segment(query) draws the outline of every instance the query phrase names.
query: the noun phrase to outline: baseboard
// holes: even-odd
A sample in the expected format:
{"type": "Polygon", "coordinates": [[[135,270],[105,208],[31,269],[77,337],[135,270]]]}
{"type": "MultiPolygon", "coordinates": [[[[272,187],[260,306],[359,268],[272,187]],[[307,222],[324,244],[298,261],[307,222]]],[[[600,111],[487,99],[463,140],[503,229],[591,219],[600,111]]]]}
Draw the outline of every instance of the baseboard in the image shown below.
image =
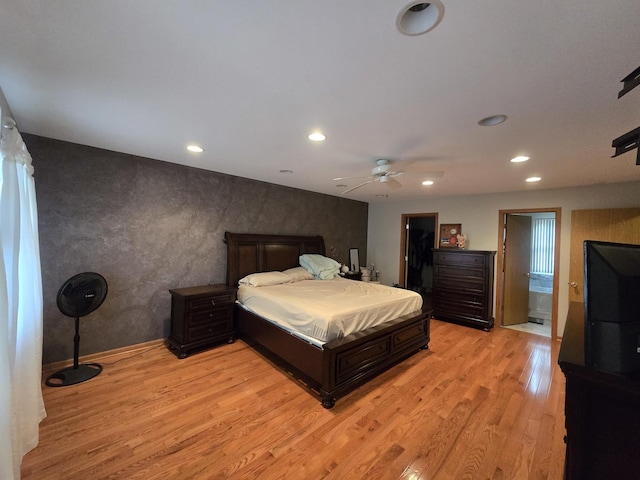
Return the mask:
{"type": "MultiPolygon", "coordinates": [[[[103,360],[108,357],[114,357],[117,361],[117,357],[122,356],[129,356],[137,353],[141,350],[149,349],[162,344],[164,344],[167,340],[164,338],[154,340],[101,352],[96,353],[80,357],[79,360],[80,363],[89,363],[94,362],[97,360],[103,360]]],[[[73,359],[70,359],[43,365],[43,378],[45,373],[52,373],[69,366],[73,365],[73,359]]]]}

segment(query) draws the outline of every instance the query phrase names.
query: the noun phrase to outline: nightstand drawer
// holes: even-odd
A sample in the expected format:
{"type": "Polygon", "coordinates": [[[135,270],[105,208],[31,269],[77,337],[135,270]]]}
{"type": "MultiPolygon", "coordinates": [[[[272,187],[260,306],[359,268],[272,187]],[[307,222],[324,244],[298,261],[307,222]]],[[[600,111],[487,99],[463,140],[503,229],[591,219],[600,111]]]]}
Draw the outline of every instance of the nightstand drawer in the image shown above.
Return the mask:
{"type": "Polygon", "coordinates": [[[189,326],[197,326],[200,324],[205,324],[220,321],[231,321],[233,312],[233,306],[228,304],[205,311],[190,314],[187,321],[189,326]]]}
{"type": "Polygon", "coordinates": [[[235,300],[235,295],[231,294],[227,294],[225,295],[220,295],[208,297],[196,298],[190,299],[188,303],[188,308],[192,311],[205,309],[209,309],[218,305],[232,304],[235,300]]]}
{"type": "Polygon", "coordinates": [[[216,337],[220,335],[223,335],[227,332],[231,331],[232,327],[231,316],[227,319],[220,319],[197,327],[189,328],[187,342],[193,342],[212,337],[216,337]]]}

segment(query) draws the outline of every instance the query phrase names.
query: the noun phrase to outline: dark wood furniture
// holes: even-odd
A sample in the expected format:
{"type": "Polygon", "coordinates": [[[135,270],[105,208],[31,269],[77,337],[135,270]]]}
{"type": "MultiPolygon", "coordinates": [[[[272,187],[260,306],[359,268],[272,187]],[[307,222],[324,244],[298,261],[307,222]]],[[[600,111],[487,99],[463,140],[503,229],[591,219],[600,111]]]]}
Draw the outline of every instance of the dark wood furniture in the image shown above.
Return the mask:
{"type": "Polygon", "coordinates": [[[347,279],[359,281],[363,280],[362,279],[362,273],[360,272],[350,272],[352,273],[347,272],[340,275],[347,279]]]}
{"type": "Polygon", "coordinates": [[[237,288],[220,284],[212,285],[197,286],[170,290],[172,298],[171,305],[171,332],[167,343],[179,358],[185,358],[190,351],[213,345],[222,341],[230,343],[234,342],[234,328],[233,315],[237,288]]]}
{"type": "Polygon", "coordinates": [[[486,251],[455,249],[434,249],[433,306],[433,317],[439,320],[449,321],[481,328],[488,331],[494,326],[493,303],[494,263],[496,251],[486,251]]]}
{"type": "Polygon", "coordinates": [[[620,480],[639,478],[640,466],[640,376],[636,374],[628,375],[598,371],[586,366],[584,346],[584,308],[582,303],[571,301],[559,355],[559,364],[566,378],[565,414],[566,440],[565,478],[571,480],[613,479],[620,480]]]}
{"type": "MultiPolygon", "coordinates": [[[[237,306],[236,310],[237,330],[241,338],[302,382],[312,391],[320,396],[324,408],[332,408],[338,399],[419,350],[428,348],[430,320],[430,311],[419,311],[328,343],[320,348],[294,335],[272,323],[237,306]]],[[[225,237],[228,253],[227,284],[236,286],[239,279],[250,273],[276,270],[280,271],[299,265],[299,256],[304,253],[325,254],[323,237],[241,234],[226,232],[225,237]]]]}

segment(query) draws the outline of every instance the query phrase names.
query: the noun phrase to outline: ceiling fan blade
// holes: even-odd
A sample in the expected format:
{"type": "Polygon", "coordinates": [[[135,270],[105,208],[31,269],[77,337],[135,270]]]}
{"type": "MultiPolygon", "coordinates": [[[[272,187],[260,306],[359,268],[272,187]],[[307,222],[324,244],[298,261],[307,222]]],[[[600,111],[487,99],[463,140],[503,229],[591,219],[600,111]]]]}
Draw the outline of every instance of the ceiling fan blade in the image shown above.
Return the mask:
{"type": "Polygon", "coordinates": [[[369,175],[368,176],[364,176],[346,177],[338,177],[333,179],[333,181],[347,180],[350,179],[369,178],[373,178],[369,175]]]}
{"type": "Polygon", "coordinates": [[[401,171],[396,171],[398,172],[388,172],[386,175],[387,177],[392,178],[404,175],[405,172],[401,171]]]}
{"type": "Polygon", "coordinates": [[[394,190],[398,188],[402,187],[402,185],[399,181],[392,177],[387,179],[386,184],[390,189],[394,190]]]}
{"type": "Polygon", "coordinates": [[[342,192],[342,194],[345,194],[350,192],[361,187],[376,181],[377,180],[373,179],[368,181],[351,188],[342,192]]]}

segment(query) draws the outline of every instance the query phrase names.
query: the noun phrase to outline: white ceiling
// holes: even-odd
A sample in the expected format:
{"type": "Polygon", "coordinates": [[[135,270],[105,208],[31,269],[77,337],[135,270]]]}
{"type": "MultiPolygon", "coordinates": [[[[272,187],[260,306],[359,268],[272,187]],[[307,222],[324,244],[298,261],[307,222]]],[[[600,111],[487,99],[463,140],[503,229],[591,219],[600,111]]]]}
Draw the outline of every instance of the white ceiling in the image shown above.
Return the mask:
{"type": "Polygon", "coordinates": [[[640,86],[618,100],[621,80],[640,65],[640,0],[547,0],[443,0],[445,16],[434,30],[419,36],[403,36],[396,27],[396,16],[411,3],[407,0],[269,0],[265,1],[203,0],[1,0],[0,5],[0,83],[21,131],[332,195],[341,195],[340,182],[352,186],[363,181],[334,182],[333,177],[368,175],[377,158],[412,161],[393,166],[404,171],[403,188],[386,191],[384,184],[371,184],[345,196],[370,203],[432,196],[512,191],[640,180],[640,166],[636,166],[636,150],[612,159],[612,140],[640,125],[640,86]],[[492,114],[508,114],[506,124],[482,128],[476,122],[492,114]],[[423,171],[445,171],[432,187],[422,187],[423,171]],[[309,142],[307,135],[318,128],[328,136],[324,143],[309,142]],[[196,155],[184,150],[188,143],[202,144],[206,152],[196,155]],[[531,160],[521,165],[508,162],[514,155],[529,155],[531,160]],[[534,174],[543,177],[538,184],[525,184],[524,179],[534,174]]]}

